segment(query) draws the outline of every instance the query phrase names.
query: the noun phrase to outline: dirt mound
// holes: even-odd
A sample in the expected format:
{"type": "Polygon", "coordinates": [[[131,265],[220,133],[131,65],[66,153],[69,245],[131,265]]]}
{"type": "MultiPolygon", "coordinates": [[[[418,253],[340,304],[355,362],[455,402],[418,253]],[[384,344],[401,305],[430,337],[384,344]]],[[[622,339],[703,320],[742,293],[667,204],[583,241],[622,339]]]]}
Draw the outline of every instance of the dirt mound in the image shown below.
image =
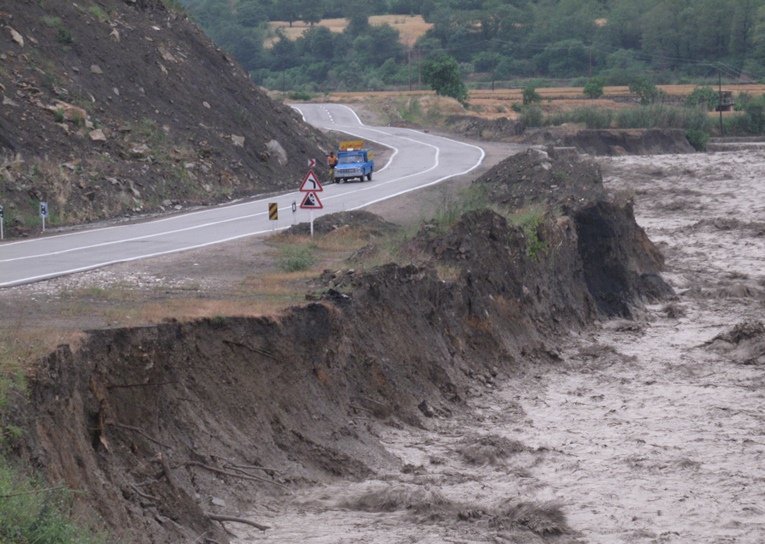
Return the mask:
{"type": "Polygon", "coordinates": [[[487,189],[489,202],[516,209],[534,205],[559,205],[569,200],[584,202],[592,202],[602,199],[605,195],[600,168],[595,162],[582,158],[574,149],[550,147],[546,148],[531,148],[524,152],[511,156],[495,166],[474,182],[487,189]]]}
{"type": "MultiPolygon", "coordinates": [[[[380,237],[394,232],[398,227],[376,215],[362,210],[342,212],[324,215],[314,221],[314,233],[321,235],[343,229],[351,229],[368,237],[380,237]]],[[[292,235],[310,235],[310,223],[300,223],[289,228],[286,233],[292,235]]]]}
{"type": "Polygon", "coordinates": [[[541,129],[524,133],[522,140],[527,143],[549,145],[575,147],[581,152],[596,156],[603,155],[609,156],[620,155],[649,155],[691,153],[695,151],[687,139],[684,131],[680,129],[589,129],[574,131],[567,129],[541,129]]]}
{"type": "Polygon", "coordinates": [[[563,229],[565,236],[576,240],[581,266],[589,292],[594,298],[599,310],[608,315],[630,316],[629,301],[643,297],[649,300],[657,300],[670,295],[673,291],[658,275],[665,263],[662,255],[635,221],[631,202],[616,202],[606,196],[603,186],[601,171],[596,164],[580,157],[569,149],[550,148],[546,151],[532,148],[526,152],[510,157],[493,168],[475,182],[487,188],[489,201],[516,210],[516,220],[525,225],[527,242],[536,240],[544,245],[557,242],[549,238],[555,229],[563,229]],[[538,216],[544,213],[547,217],[546,223],[538,216]]]}
{"type": "Polygon", "coordinates": [[[225,53],[215,47],[205,35],[179,11],[164,7],[168,2],[108,0],[83,6],[62,0],[47,1],[22,0],[4,3],[0,18],[4,70],[0,71],[0,133],[1,198],[5,207],[6,227],[13,233],[25,233],[38,226],[37,200],[46,200],[50,208],[49,227],[207,203],[292,187],[304,172],[307,159],[323,157],[324,136],[303,123],[292,109],[269,99],[225,53]],[[11,28],[22,38],[15,41],[11,28]]]}
{"type": "Polygon", "coordinates": [[[736,363],[748,365],[765,365],[765,325],[759,321],[748,321],[737,324],[730,330],[718,335],[706,344],[710,349],[724,354],[736,363]]]}

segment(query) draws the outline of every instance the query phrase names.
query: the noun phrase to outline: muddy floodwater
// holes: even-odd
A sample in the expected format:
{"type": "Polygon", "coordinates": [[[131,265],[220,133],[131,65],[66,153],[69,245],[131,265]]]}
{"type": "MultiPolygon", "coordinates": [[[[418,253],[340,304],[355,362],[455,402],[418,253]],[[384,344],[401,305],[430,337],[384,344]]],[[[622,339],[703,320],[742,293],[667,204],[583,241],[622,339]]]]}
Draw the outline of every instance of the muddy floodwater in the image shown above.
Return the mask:
{"type": "Polygon", "coordinates": [[[280,502],[259,506],[249,515],[272,528],[264,533],[229,524],[238,542],[325,543],[559,542],[626,543],[765,543],[765,303],[765,149],[709,154],[611,158],[601,160],[607,189],[634,197],[636,218],[667,258],[665,277],[677,294],[675,299],[647,307],[634,321],[612,320],[561,341],[559,362],[542,366],[520,365],[516,373],[476,388],[464,414],[428,420],[429,430],[385,427],[379,437],[403,464],[362,483],[341,482],[304,489],[280,502]],[[560,535],[562,513],[572,532],[560,535]]]}

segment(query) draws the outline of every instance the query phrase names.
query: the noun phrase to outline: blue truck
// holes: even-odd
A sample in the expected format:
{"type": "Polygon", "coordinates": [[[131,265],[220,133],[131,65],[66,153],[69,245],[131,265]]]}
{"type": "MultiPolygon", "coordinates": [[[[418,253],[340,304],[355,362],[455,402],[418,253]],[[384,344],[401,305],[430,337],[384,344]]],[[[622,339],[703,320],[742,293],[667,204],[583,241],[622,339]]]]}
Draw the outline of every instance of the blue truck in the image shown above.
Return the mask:
{"type": "Polygon", "coordinates": [[[371,182],[374,169],[374,161],[370,158],[371,154],[368,150],[364,148],[364,142],[360,140],[340,142],[337,157],[338,161],[334,171],[334,181],[337,183],[343,183],[347,180],[358,178],[361,182],[365,178],[371,182]]]}

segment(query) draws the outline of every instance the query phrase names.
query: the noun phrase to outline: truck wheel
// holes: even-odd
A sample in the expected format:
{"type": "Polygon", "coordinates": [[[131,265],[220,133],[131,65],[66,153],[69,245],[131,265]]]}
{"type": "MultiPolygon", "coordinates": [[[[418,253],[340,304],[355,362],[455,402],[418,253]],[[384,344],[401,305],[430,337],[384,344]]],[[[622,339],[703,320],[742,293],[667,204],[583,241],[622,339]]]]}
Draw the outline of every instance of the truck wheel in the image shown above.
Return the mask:
{"type": "Polygon", "coordinates": [[[367,175],[367,180],[370,181],[372,180],[372,172],[370,171],[367,175]]]}

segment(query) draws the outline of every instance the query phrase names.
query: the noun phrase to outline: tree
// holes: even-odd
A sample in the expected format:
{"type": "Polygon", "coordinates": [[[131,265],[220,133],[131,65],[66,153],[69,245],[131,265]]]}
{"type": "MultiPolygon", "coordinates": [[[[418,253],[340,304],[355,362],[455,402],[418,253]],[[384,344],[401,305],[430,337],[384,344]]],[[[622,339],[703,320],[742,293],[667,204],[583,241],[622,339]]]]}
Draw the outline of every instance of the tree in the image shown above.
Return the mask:
{"type": "Polygon", "coordinates": [[[584,87],[583,92],[588,98],[593,99],[600,98],[604,93],[604,82],[603,78],[595,77],[588,80],[584,87]]]}
{"type": "Polygon", "coordinates": [[[274,7],[281,16],[288,22],[290,27],[294,24],[292,23],[300,19],[300,10],[301,6],[299,0],[279,0],[274,7]]]}
{"type": "Polygon", "coordinates": [[[276,70],[283,70],[294,66],[298,61],[296,54],[296,44],[287,38],[282,31],[277,30],[277,40],[273,45],[270,51],[272,60],[272,68],[276,70]]]}
{"type": "Polygon", "coordinates": [[[710,111],[714,110],[720,100],[719,93],[709,86],[701,86],[695,88],[686,99],[686,105],[693,107],[703,107],[705,110],[710,111]]]}
{"type": "Polygon", "coordinates": [[[302,63],[309,63],[314,60],[318,61],[331,60],[334,56],[335,47],[334,44],[334,35],[328,28],[321,26],[315,26],[304,32],[303,36],[297,39],[295,43],[296,52],[300,55],[303,60],[302,63]]]}
{"type": "Polygon", "coordinates": [[[686,15],[690,0],[666,0],[655,4],[653,8],[646,12],[641,19],[643,28],[642,39],[642,50],[653,57],[653,63],[657,66],[665,68],[675,68],[685,59],[689,58],[688,43],[690,37],[694,34],[693,29],[689,28],[686,15]]]}
{"type": "Polygon", "coordinates": [[[345,32],[353,36],[357,36],[362,34],[369,30],[369,10],[363,5],[359,5],[354,8],[352,13],[349,18],[349,22],[345,32]]]}
{"type": "Polygon", "coordinates": [[[250,28],[254,28],[267,20],[268,16],[265,9],[258,3],[253,0],[251,0],[240,3],[237,10],[239,25],[250,28]]]}
{"type": "Polygon", "coordinates": [[[321,21],[324,11],[322,3],[316,0],[303,0],[300,6],[300,16],[302,20],[311,26],[313,26],[321,21]]]}
{"type": "Polygon", "coordinates": [[[754,0],[736,0],[734,3],[734,9],[731,24],[731,35],[729,49],[732,54],[738,56],[743,56],[752,48],[752,36],[756,20],[757,4],[754,0]]]}
{"type": "Polygon", "coordinates": [[[636,95],[641,105],[647,105],[656,102],[661,96],[661,91],[650,80],[645,77],[639,77],[630,83],[629,88],[630,92],[636,95]]]}
{"type": "Polygon", "coordinates": [[[541,97],[533,85],[527,85],[522,91],[522,96],[523,104],[527,106],[533,104],[541,102],[541,97]]]}
{"type": "Polygon", "coordinates": [[[389,25],[385,24],[377,26],[371,26],[367,32],[354,38],[352,49],[354,57],[364,65],[377,67],[382,65],[386,60],[391,59],[395,61],[403,58],[403,49],[399,41],[399,32],[389,25]]]}
{"type": "Polygon", "coordinates": [[[552,43],[546,46],[544,50],[533,58],[534,59],[540,71],[553,76],[562,77],[571,77],[584,72],[588,69],[589,58],[589,51],[579,39],[569,39],[552,43]]]}
{"type": "Polygon", "coordinates": [[[461,78],[457,61],[453,57],[443,54],[437,56],[428,58],[422,65],[422,71],[423,79],[435,91],[437,95],[453,97],[464,105],[467,101],[468,95],[467,89],[461,78]]]}

